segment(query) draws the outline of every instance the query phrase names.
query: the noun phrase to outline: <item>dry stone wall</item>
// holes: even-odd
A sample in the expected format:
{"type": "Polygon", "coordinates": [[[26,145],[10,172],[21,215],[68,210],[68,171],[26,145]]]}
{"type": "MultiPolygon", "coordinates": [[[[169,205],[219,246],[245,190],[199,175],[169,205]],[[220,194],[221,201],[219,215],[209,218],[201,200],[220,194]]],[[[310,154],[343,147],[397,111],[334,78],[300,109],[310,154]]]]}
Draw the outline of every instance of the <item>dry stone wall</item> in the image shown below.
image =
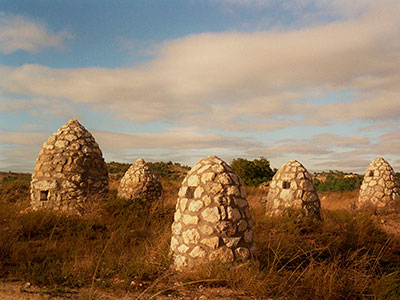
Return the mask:
{"type": "Polygon", "coordinates": [[[92,135],[76,120],[70,120],[55,133],[44,143],[37,159],[35,169],[32,175],[31,188],[31,207],[35,209],[48,208],[65,211],[73,211],[82,214],[89,198],[93,200],[99,199],[107,193],[108,189],[108,173],[106,164],[102,156],[102,152],[92,135]]]}
{"type": "Polygon", "coordinates": [[[118,197],[125,199],[136,199],[140,200],[144,202],[144,204],[149,204],[154,201],[158,200],[161,196],[162,192],[162,186],[160,182],[158,177],[150,170],[143,159],[138,159],[126,172],[121,180],[118,190],[118,197]]]}
{"type": "Polygon", "coordinates": [[[254,224],[250,212],[249,205],[246,199],[245,188],[241,180],[226,163],[216,156],[209,156],[199,162],[189,171],[180,188],[172,228],[171,248],[173,256],[174,268],[178,270],[195,267],[201,262],[217,260],[225,263],[237,260],[248,260],[255,251],[252,228],[254,224]]]}
{"type": "Polygon", "coordinates": [[[398,180],[393,169],[387,161],[381,157],[380,157],[373,160],[366,170],[360,190],[357,206],[360,209],[371,207],[378,208],[388,208],[400,200],[400,189],[398,180]]]}
{"type": "Polygon", "coordinates": [[[269,192],[266,198],[265,205],[267,215],[278,215],[286,213],[293,210],[298,210],[307,215],[321,219],[321,204],[311,176],[304,166],[296,160],[291,160],[281,167],[274,176],[269,186],[269,192]]]}

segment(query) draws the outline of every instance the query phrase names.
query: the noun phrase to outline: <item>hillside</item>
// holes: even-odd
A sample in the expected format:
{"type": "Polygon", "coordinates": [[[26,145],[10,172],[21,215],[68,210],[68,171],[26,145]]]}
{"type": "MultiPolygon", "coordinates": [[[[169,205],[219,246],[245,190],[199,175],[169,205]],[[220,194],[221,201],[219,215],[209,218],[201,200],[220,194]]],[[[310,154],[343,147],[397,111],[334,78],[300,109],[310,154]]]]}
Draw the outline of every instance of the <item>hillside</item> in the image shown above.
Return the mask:
{"type": "Polygon", "coordinates": [[[208,264],[191,273],[176,273],[170,270],[169,246],[173,216],[180,180],[188,168],[174,164],[162,163],[158,165],[164,189],[164,208],[159,202],[152,205],[148,224],[145,220],[141,207],[134,203],[117,199],[115,195],[119,180],[129,164],[110,163],[111,190],[109,197],[81,218],[49,212],[29,212],[29,174],[6,174],[0,184],[0,299],[122,299],[274,299],[364,299],[372,297],[379,299],[396,299],[400,291],[400,244],[399,231],[394,230],[399,224],[398,214],[375,216],[354,213],[351,208],[358,195],[358,191],[318,192],[322,203],[324,222],[286,217],[266,217],[259,200],[266,195],[266,191],[257,187],[247,186],[248,199],[256,225],[254,231],[258,254],[253,262],[246,264],[225,265],[208,264]]]}

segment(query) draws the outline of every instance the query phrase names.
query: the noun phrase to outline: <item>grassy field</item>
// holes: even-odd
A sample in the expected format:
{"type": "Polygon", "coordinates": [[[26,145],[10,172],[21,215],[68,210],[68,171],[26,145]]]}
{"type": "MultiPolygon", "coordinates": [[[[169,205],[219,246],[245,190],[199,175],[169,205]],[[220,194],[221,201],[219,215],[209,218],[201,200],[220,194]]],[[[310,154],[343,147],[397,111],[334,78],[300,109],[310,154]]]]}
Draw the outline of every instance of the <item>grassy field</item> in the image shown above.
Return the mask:
{"type": "Polygon", "coordinates": [[[249,200],[256,225],[254,229],[258,255],[250,263],[229,265],[211,264],[205,265],[190,273],[174,273],[169,268],[171,261],[169,255],[170,227],[172,222],[179,181],[171,179],[163,180],[164,192],[164,206],[157,202],[151,209],[149,219],[144,215],[142,208],[133,202],[119,200],[116,196],[116,182],[112,183],[109,197],[94,207],[83,217],[69,216],[46,211],[36,212],[29,211],[29,179],[23,176],[11,176],[2,178],[0,189],[0,277],[2,281],[19,281],[28,282],[60,294],[71,289],[85,288],[87,292],[79,297],[83,299],[96,299],[96,291],[106,290],[118,295],[129,293],[140,299],[155,299],[167,294],[174,298],[178,298],[192,289],[209,288],[227,289],[244,298],[230,296],[225,299],[400,299],[400,240],[398,235],[383,231],[379,217],[353,213],[350,208],[357,196],[357,191],[320,193],[323,209],[324,222],[286,217],[265,218],[259,199],[265,195],[265,191],[254,187],[248,188],[249,200]]]}

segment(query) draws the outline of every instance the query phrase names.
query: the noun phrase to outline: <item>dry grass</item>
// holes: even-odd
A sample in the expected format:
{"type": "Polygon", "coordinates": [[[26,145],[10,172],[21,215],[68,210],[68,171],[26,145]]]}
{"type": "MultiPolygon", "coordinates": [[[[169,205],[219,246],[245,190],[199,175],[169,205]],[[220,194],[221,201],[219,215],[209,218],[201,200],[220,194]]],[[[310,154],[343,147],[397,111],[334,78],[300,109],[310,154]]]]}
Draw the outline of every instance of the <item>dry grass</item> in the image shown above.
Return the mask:
{"type": "MultiPolygon", "coordinates": [[[[169,250],[170,231],[179,183],[175,181],[163,181],[164,193],[164,209],[160,202],[152,206],[149,219],[144,214],[142,208],[135,203],[118,199],[114,192],[88,215],[81,217],[62,215],[47,211],[19,213],[28,203],[26,190],[20,192],[25,196],[17,201],[8,201],[4,193],[0,193],[0,277],[4,280],[26,280],[38,285],[52,288],[93,287],[86,299],[95,298],[95,289],[108,288],[118,293],[135,290],[141,299],[155,299],[166,290],[173,295],[182,289],[200,285],[227,287],[240,293],[260,298],[287,299],[397,299],[400,292],[400,242],[398,236],[386,234],[369,216],[352,213],[342,209],[354,198],[355,193],[323,194],[324,222],[284,217],[267,218],[258,200],[266,193],[256,188],[248,188],[248,197],[256,224],[254,231],[259,253],[254,261],[244,264],[225,265],[211,264],[200,266],[195,272],[176,274],[169,270],[170,263],[169,250]]],[[[3,186],[2,191],[11,191],[3,186]]]]}
{"type": "Polygon", "coordinates": [[[318,192],[321,202],[322,209],[327,210],[352,210],[358,198],[359,193],[358,190],[349,191],[327,192],[318,192]]]}

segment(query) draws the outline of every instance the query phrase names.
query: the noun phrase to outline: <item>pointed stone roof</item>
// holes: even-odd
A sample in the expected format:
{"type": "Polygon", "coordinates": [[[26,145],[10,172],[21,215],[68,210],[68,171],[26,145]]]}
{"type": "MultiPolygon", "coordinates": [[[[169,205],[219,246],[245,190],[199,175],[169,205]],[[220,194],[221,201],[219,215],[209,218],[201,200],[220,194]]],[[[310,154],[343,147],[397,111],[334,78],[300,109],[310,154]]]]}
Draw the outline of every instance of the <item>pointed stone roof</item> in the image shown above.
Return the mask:
{"type": "Polygon", "coordinates": [[[284,164],[275,174],[270,184],[270,188],[267,196],[265,206],[267,215],[278,215],[286,213],[292,210],[300,210],[306,215],[314,216],[320,219],[321,215],[320,208],[322,207],[311,176],[305,167],[299,162],[295,160],[291,160],[284,164]]]}
{"type": "Polygon", "coordinates": [[[379,157],[372,161],[366,170],[360,190],[357,206],[360,209],[371,207],[379,209],[391,207],[396,202],[400,201],[400,191],[399,180],[397,179],[394,171],[390,164],[382,157],[379,157]]]}
{"type": "Polygon", "coordinates": [[[138,199],[148,204],[159,199],[162,193],[162,187],[159,179],[149,168],[146,163],[143,159],[138,159],[126,172],[121,180],[118,190],[118,197],[125,199],[138,199]]]}
{"type": "Polygon", "coordinates": [[[106,164],[102,156],[102,152],[92,135],[76,120],[70,120],[55,133],[44,143],[37,159],[35,169],[32,175],[31,188],[31,204],[33,209],[48,208],[63,210],[82,210],[89,196],[96,197],[105,194],[108,190],[108,173],[106,164]]]}
{"type": "Polygon", "coordinates": [[[246,197],[245,188],[241,180],[225,162],[216,156],[210,156],[198,162],[188,173],[182,183],[178,196],[172,229],[171,248],[173,255],[173,267],[178,270],[197,267],[199,263],[211,260],[217,260],[223,262],[232,262],[236,260],[247,260],[255,250],[253,242],[253,233],[252,228],[254,224],[246,197]]]}

